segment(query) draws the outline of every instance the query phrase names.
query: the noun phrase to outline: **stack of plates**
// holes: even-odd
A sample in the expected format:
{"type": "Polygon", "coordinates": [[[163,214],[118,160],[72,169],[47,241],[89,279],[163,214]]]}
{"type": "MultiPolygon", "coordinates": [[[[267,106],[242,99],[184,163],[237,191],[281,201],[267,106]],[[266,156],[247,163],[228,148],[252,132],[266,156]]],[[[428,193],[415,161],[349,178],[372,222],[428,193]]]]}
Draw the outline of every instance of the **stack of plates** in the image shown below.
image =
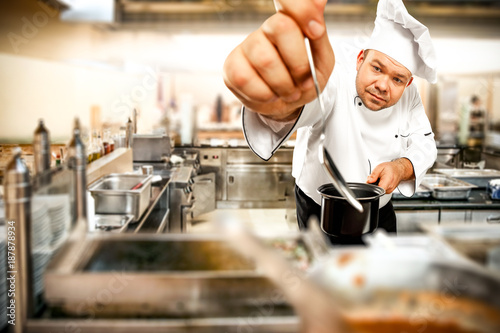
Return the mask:
{"type": "Polygon", "coordinates": [[[38,195],[33,198],[32,211],[32,235],[33,289],[35,297],[43,292],[45,269],[51,258],[55,247],[63,241],[66,234],[67,234],[70,221],[70,207],[69,196],[65,195],[38,195]]]}
{"type": "Polygon", "coordinates": [[[51,223],[51,219],[48,208],[44,200],[40,200],[35,197],[32,204],[32,210],[31,219],[32,225],[31,240],[32,242],[31,247],[33,252],[40,250],[45,250],[50,248],[52,239],[51,223]]]}
{"type": "Polygon", "coordinates": [[[43,290],[43,272],[48,261],[45,257],[45,253],[51,252],[52,231],[51,230],[51,217],[49,213],[49,207],[46,199],[35,196],[32,203],[32,214],[31,218],[32,230],[32,244],[31,248],[32,252],[32,266],[33,286],[34,296],[39,295],[43,290]]]}
{"type": "Polygon", "coordinates": [[[48,209],[48,213],[50,220],[50,227],[52,235],[51,243],[52,247],[56,247],[64,241],[65,237],[68,233],[69,228],[71,219],[70,204],[70,200],[69,195],[63,194],[59,194],[55,195],[51,195],[37,196],[36,199],[44,202],[48,209]]]}
{"type": "Polygon", "coordinates": [[[6,326],[7,322],[7,282],[6,269],[7,265],[6,260],[7,255],[6,250],[6,228],[2,225],[0,228],[0,331],[6,326]]]}
{"type": "Polygon", "coordinates": [[[45,269],[51,258],[53,252],[51,248],[46,250],[38,250],[34,251],[32,257],[33,265],[33,269],[32,273],[33,277],[33,291],[35,296],[39,295],[43,292],[44,288],[44,275],[45,269]]]}

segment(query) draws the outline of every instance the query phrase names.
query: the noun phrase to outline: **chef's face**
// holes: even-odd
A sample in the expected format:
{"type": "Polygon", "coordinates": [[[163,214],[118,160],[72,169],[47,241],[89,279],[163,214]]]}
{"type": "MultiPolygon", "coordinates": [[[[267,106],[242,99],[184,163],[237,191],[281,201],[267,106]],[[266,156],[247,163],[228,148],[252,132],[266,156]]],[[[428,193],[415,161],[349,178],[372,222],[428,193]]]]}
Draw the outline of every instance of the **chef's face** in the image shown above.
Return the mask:
{"type": "Polygon", "coordinates": [[[360,52],[357,58],[357,68],[356,85],[357,93],[367,108],[373,111],[378,111],[393,105],[400,99],[405,89],[413,80],[411,73],[407,68],[385,54],[375,50],[366,50],[360,52]]]}

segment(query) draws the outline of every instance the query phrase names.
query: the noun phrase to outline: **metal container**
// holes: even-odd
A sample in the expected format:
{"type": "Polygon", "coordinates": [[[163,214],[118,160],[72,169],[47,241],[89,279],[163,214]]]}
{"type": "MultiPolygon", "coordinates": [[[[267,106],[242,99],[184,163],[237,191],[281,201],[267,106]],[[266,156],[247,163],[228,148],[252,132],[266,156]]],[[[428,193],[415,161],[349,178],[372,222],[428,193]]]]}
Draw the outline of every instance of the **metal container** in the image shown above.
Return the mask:
{"type": "Polygon", "coordinates": [[[432,191],[432,196],[437,199],[442,200],[460,200],[467,199],[469,196],[472,188],[477,188],[477,186],[449,176],[441,174],[426,174],[421,184],[428,188],[432,191]]]}
{"type": "Polygon", "coordinates": [[[475,185],[480,188],[487,188],[489,181],[496,178],[500,178],[500,170],[490,169],[453,169],[434,169],[434,172],[440,173],[469,183],[475,185]]]}
{"type": "Polygon", "coordinates": [[[420,226],[426,233],[442,239],[460,254],[469,259],[481,265],[486,266],[487,262],[488,252],[493,249],[500,246],[500,228],[498,225],[482,224],[460,224],[438,225],[428,225],[424,224],[420,226]]]}
{"type": "Polygon", "coordinates": [[[163,135],[151,135],[135,134],[132,141],[133,157],[133,161],[151,162],[154,161],[164,161],[168,160],[171,154],[171,144],[170,137],[163,135]]]}
{"type": "Polygon", "coordinates": [[[46,185],[50,184],[51,178],[50,170],[51,162],[50,136],[50,132],[46,128],[42,119],[40,119],[39,124],[37,128],[34,133],[33,150],[35,168],[35,173],[38,179],[40,185],[46,185]]]}
{"type": "Polygon", "coordinates": [[[126,214],[134,216],[134,221],[138,221],[149,205],[151,197],[151,183],[152,175],[116,174],[111,174],[101,178],[89,186],[89,190],[95,201],[95,214],[126,214]],[[135,186],[142,182],[142,186],[135,190],[130,190],[135,186]]]}
{"type": "Polygon", "coordinates": [[[323,231],[329,235],[339,237],[358,237],[364,234],[373,232],[377,228],[378,224],[379,198],[386,193],[383,188],[372,184],[358,183],[347,183],[363,207],[363,212],[361,213],[354,208],[337,190],[332,184],[325,184],[319,187],[318,190],[322,197],[321,208],[321,227],[323,231]]]}
{"type": "MultiPolygon", "coordinates": [[[[46,290],[45,298],[50,307],[56,308],[69,315],[84,316],[91,314],[102,317],[121,318],[142,317],[153,318],[205,318],[226,316],[234,313],[249,314],[268,302],[272,301],[273,314],[293,315],[293,309],[282,296],[269,299],[275,295],[280,295],[280,289],[257,270],[255,263],[236,252],[229,246],[224,238],[216,235],[176,234],[164,234],[150,235],[105,233],[87,239],[82,243],[75,245],[74,249],[81,248],[82,255],[73,255],[73,248],[69,248],[65,251],[69,261],[65,262],[62,257],[53,260],[47,270],[45,278],[46,290]],[[100,298],[104,291],[110,291],[111,296],[104,301],[100,298]]],[[[307,253],[311,264],[315,258],[315,252],[306,235],[289,234],[279,237],[283,242],[296,241],[300,246],[300,253],[307,253]]],[[[300,260],[292,257],[290,260],[300,265],[300,260]]],[[[275,239],[269,238],[270,245],[275,239]]],[[[283,247],[276,247],[278,252],[283,247]]]]}
{"type": "Polygon", "coordinates": [[[134,217],[133,215],[107,214],[96,214],[94,217],[95,228],[107,231],[110,231],[116,229],[120,229],[124,226],[133,221],[134,217]]]}
{"type": "Polygon", "coordinates": [[[80,123],[78,117],[75,120],[72,138],[67,147],[68,163],[68,168],[73,171],[74,185],[72,188],[74,201],[73,214],[73,218],[72,222],[74,227],[80,221],[86,224],[87,216],[87,201],[86,188],[87,184],[86,175],[87,155],[85,146],[81,138],[80,123]]]}
{"type": "Polygon", "coordinates": [[[417,326],[426,332],[474,332],[495,333],[500,332],[500,299],[497,294],[500,289],[500,276],[466,260],[447,260],[412,248],[396,247],[389,242],[385,246],[378,248],[343,248],[334,251],[319,264],[311,269],[310,275],[313,280],[324,287],[326,292],[330,293],[338,306],[349,315],[351,322],[359,321],[366,323],[372,322],[372,326],[365,326],[363,332],[409,332],[415,330],[417,326]],[[389,329],[380,330],[383,325],[389,329]]]}
{"type": "Polygon", "coordinates": [[[17,147],[13,152],[12,158],[8,163],[5,170],[4,186],[5,198],[5,231],[9,254],[4,259],[4,269],[8,271],[9,293],[4,290],[3,298],[8,296],[8,304],[15,304],[13,313],[11,309],[5,314],[11,324],[11,332],[23,332],[23,327],[27,320],[34,312],[32,254],[32,226],[31,213],[32,189],[29,171],[24,161],[21,157],[22,153],[21,149],[17,147]]]}

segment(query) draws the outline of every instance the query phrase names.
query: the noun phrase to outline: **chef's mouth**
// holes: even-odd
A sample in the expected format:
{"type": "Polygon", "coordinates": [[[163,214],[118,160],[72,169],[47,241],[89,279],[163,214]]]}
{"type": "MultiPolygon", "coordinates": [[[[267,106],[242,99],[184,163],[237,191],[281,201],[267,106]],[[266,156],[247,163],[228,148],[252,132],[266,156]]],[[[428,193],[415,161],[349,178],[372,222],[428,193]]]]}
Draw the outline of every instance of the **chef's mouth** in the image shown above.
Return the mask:
{"type": "Polygon", "coordinates": [[[382,98],[376,95],[369,92],[368,92],[371,96],[375,98],[376,100],[385,102],[385,99],[382,98]]]}

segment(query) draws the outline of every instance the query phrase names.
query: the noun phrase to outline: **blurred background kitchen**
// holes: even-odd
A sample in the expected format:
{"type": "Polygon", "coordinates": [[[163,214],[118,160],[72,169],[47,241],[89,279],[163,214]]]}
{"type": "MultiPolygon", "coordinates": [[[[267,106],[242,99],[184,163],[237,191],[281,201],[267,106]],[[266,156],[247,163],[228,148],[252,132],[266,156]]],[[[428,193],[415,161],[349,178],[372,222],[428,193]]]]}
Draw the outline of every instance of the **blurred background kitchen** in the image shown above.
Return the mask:
{"type": "MultiPolygon", "coordinates": [[[[169,133],[177,144],[198,145],[214,143],[227,144],[230,139],[240,139],[240,105],[223,84],[221,68],[228,53],[274,11],[271,0],[233,1],[229,0],[171,1],[21,1],[2,3],[1,22],[0,64],[2,76],[0,143],[29,143],[39,118],[43,118],[51,132],[53,144],[66,143],[71,135],[69,129],[75,116],[80,118],[86,136],[93,130],[108,132],[115,136],[137,109],[137,133],[169,133]],[[181,131],[187,132],[182,141],[181,131]]],[[[440,80],[435,86],[417,81],[440,146],[460,145],[478,152],[465,155],[467,162],[477,162],[490,156],[480,156],[479,152],[493,151],[499,147],[500,105],[499,79],[500,65],[497,55],[500,50],[499,7],[497,1],[406,1],[409,11],[429,27],[437,49],[440,80]],[[470,102],[475,95],[478,103],[470,102]]],[[[326,16],[333,47],[352,59],[369,36],[373,25],[376,1],[329,1],[326,16]]]]}
{"type": "MultiPolygon", "coordinates": [[[[178,238],[172,236],[211,233],[212,223],[229,211],[237,219],[254,226],[259,233],[284,235],[297,233],[291,170],[294,136],[267,162],[259,160],[248,148],[241,129],[241,104],[223,84],[222,67],[228,53],[275,11],[271,0],[19,0],[0,3],[0,178],[5,206],[18,202],[4,195],[20,178],[9,178],[6,171],[31,176],[33,207],[15,218],[28,220],[37,234],[32,250],[42,257],[34,258],[35,306],[18,320],[37,317],[26,327],[29,332],[62,332],[69,322],[55,319],[68,318],[85,332],[149,330],[161,327],[166,331],[189,327],[197,332],[241,331],[241,316],[247,318],[256,303],[248,308],[248,300],[269,301],[270,286],[253,280],[247,285],[229,284],[241,308],[224,302],[227,284],[221,283],[194,297],[191,291],[208,288],[203,276],[178,287],[179,295],[167,288],[164,299],[155,298],[158,290],[148,287],[151,282],[177,281],[174,276],[161,280],[137,275],[132,289],[143,290],[151,307],[129,301],[136,296],[133,292],[113,294],[113,301],[92,303],[87,295],[106,289],[107,279],[60,268],[69,263],[58,257],[44,276],[45,266],[82,219],[87,233],[107,237],[118,234],[114,246],[86,244],[90,254],[69,259],[72,265],[96,273],[123,268],[118,261],[129,256],[163,268],[168,258],[161,257],[178,238]],[[232,319],[225,322],[186,323],[158,321],[155,328],[142,322],[132,327],[125,318],[138,314],[150,318],[211,318],[231,313],[232,319]],[[147,238],[152,234],[165,234],[161,247],[135,252],[133,235],[147,238]],[[104,319],[122,319],[94,324],[86,322],[89,312],[79,313],[81,302],[104,319]],[[48,165],[40,169],[36,154],[42,152],[43,139],[49,138],[48,165]],[[122,201],[108,201],[105,192],[125,185],[122,201]],[[142,200],[136,207],[114,207],[128,200],[142,200]],[[9,162],[24,159],[27,170],[9,162]],[[86,163],[84,177],[78,168],[82,157],[86,163]],[[87,153],[79,157],[79,136],[87,153]],[[134,256],[138,253],[146,254],[145,260],[134,256]],[[159,255],[157,262],[148,253],[159,255]]],[[[500,199],[500,166],[500,1],[457,1],[406,0],[407,10],[429,28],[438,54],[438,84],[432,85],[416,77],[413,84],[418,86],[438,143],[438,157],[427,182],[430,187],[419,189],[413,198],[393,197],[401,243],[393,239],[392,246],[414,245],[430,259],[437,253],[448,262],[474,262],[486,270],[486,285],[497,291],[500,280],[488,281],[490,272],[498,275],[500,199]],[[417,241],[403,238],[416,233],[421,237],[417,241]],[[469,243],[457,241],[464,233],[469,243]],[[444,236],[454,234],[449,243],[444,236]],[[435,190],[444,186],[447,193],[435,190]]],[[[324,15],[337,59],[354,65],[355,58],[372,32],[377,0],[336,0],[328,2],[324,15]]],[[[297,331],[298,320],[289,306],[280,302],[272,316],[245,326],[263,332],[297,331]]],[[[209,263],[223,253],[221,262],[232,270],[226,248],[210,247],[206,252],[187,247],[181,259],[190,264],[193,257],[209,263]]],[[[307,269],[318,252],[306,246],[308,258],[304,264],[295,242],[291,249],[281,243],[275,246],[295,254],[294,260],[307,269]]],[[[9,219],[0,199],[0,220],[4,225],[9,219]]],[[[466,279],[464,283],[482,284],[482,280],[466,279]]],[[[307,236],[301,234],[298,239],[308,245],[307,236]]],[[[4,309],[2,294],[0,289],[0,310],[4,309]]]]}

